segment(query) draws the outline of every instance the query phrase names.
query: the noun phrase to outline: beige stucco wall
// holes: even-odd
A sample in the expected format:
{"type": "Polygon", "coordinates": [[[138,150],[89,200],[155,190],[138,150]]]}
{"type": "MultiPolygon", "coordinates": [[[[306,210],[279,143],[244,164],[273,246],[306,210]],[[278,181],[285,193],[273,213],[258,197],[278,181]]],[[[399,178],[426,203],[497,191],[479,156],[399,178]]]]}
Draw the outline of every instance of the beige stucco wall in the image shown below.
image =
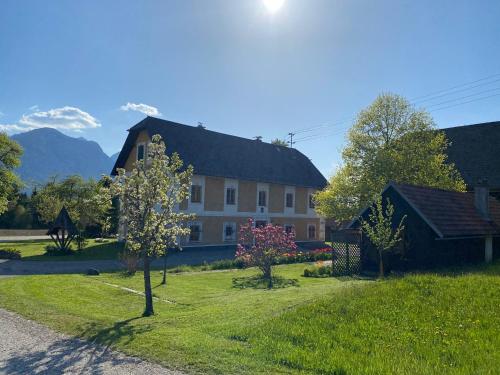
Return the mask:
{"type": "MultiPolygon", "coordinates": [[[[199,216],[194,220],[202,224],[202,239],[200,242],[192,243],[186,243],[184,244],[193,245],[222,244],[232,242],[225,242],[223,238],[223,226],[225,222],[232,222],[236,223],[237,239],[241,225],[247,223],[248,218],[236,217],[226,216],[228,217],[215,217],[199,216]]],[[[316,236],[315,240],[319,240],[320,226],[320,219],[292,218],[272,218],[271,223],[278,225],[284,226],[285,224],[294,226],[296,234],[296,241],[310,241],[307,236],[307,229],[309,224],[313,224],[316,225],[316,236]]]]}
{"type": "Polygon", "coordinates": [[[205,179],[204,209],[207,211],[224,211],[224,178],[215,177],[211,177],[207,176],[205,179]]]}
{"type": "Polygon", "coordinates": [[[306,214],[307,212],[308,200],[308,190],[305,188],[300,187],[296,187],[295,196],[295,213],[298,214],[306,214]]]}
{"type": "Polygon", "coordinates": [[[142,143],[146,143],[146,144],[150,142],[150,139],[147,131],[143,129],[139,134],[131,151],[129,155],[125,164],[124,169],[127,171],[131,171],[134,167],[136,162],[137,154],[137,144],[142,143]]]}
{"type": "Polygon", "coordinates": [[[246,181],[240,180],[238,190],[238,212],[255,212],[257,207],[257,182],[246,181]]]}
{"type": "Polygon", "coordinates": [[[284,185],[270,184],[269,187],[269,213],[284,213],[284,197],[285,189],[284,185]]]}

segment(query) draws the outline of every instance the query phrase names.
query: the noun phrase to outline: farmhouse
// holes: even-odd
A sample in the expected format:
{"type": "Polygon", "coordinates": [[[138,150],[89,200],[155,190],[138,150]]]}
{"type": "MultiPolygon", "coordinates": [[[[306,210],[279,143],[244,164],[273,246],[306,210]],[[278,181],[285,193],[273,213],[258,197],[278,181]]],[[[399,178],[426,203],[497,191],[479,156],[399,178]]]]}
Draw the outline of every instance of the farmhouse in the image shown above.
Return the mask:
{"type": "Polygon", "coordinates": [[[147,158],[147,147],[153,135],[159,134],[166,143],[167,152],[177,152],[186,165],[192,165],[194,169],[190,197],[179,206],[179,210],[196,214],[196,220],[190,224],[191,232],[190,236],[183,240],[183,245],[214,245],[235,243],[239,226],[250,218],[255,220],[256,226],[271,223],[282,225],[288,231],[295,230],[297,241],[317,241],[324,240],[324,220],[315,212],[313,198],[314,192],[326,186],[326,180],[308,158],[296,149],[269,144],[258,140],[252,140],[211,131],[200,126],[194,127],[151,117],[147,117],[131,128],[111,174],[116,175],[116,168],[123,168],[130,172],[137,160],[147,158]]]}
{"type": "Polygon", "coordinates": [[[468,190],[472,191],[477,183],[482,180],[486,180],[490,187],[490,191],[492,195],[500,198],[500,164],[498,161],[498,157],[500,150],[500,122],[490,122],[479,124],[460,126],[442,129],[450,143],[451,143],[447,151],[449,161],[453,163],[461,174],[467,185],[468,190]]]}
{"type": "MultiPolygon", "coordinates": [[[[464,193],[411,185],[389,183],[381,194],[384,202],[389,199],[394,208],[393,225],[397,226],[403,217],[405,227],[403,238],[395,252],[387,257],[386,262],[392,269],[403,269],[428,268],[464,263],[489,262],[500,256],[500,202],[489,195],[489,188],[485,185],[477,185],[473,192],[464,193]]],[[[376,267],[377,261],[376,251],[370,243],[368,238],[363,237],[364,256],[362,260],[364,269],[376,267]]],[[[356,229],[361,226],[358,218],[349,224],[349,229],[356,229]]],[[[368,219],[369,207],[359,214],[363,219],[368,219]]]]}

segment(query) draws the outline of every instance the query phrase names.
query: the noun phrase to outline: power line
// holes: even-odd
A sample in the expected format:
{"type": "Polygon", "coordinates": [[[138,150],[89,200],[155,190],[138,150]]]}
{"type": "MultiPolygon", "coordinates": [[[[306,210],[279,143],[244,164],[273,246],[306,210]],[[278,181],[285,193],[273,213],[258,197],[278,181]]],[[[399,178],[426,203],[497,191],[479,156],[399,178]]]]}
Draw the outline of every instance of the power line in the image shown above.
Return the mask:
{"type": "Polygon", "coordinates": [[[500,81],[500,79],[496,79],[496,80],[491,81],[477,85],[456,90],[451,91],[451,92],[435,96],[433,96],[428,99],[421,100],[410,102],[414,105],[418,104],[416,103],[421,103],[434,100],[441,97],[445,97],[454,94],[461,92],[470,90],[483,86],[492,84],[500,81]]]}
{"type": "MultiPolygon", "coordinates": [[[[492,78],[500,77],[500,73],[498,73],[469,82],[457,85],[441,90],[413,98],[409,101],[412,105],[429,101],[444,97],[494,83],[499,82],[500,78],[491,81],[492,78]],[[477,85],[473,85],[478,82],[484,82],[482,83],[477,85]]],[[[500,87],[496,88],[480,91],[473,94],[462,96],[426,106],[426,108],[439,107],[430,111],[428,112],[433,112],[470,103],[473,102],[499,96],[500,93],[450,105],[451,106],[440,107],[441,105],[468,98],[483,94],[489,92],[495,91],[500,89],[500,87]]],[[[326,124],[295,130],[294,135],[300,134],[322,129],[329,130],[328,128],[343,124],[349,121],[353,121],[356,117],[351,117],[344,120],[330,124],[326,124]]],[[[313,140],[339,133],[337,132],[334,133],[327,132],[323,133],[315,134],[296,139],[293,144],[304,141],[313,140]]],[[[337,128],[340,130],[348,128],[348,127],[337,128]]]]}
{"type": "Polygon", "coordinates": [[[437,91],[427,94],[415,97],[410,99],[411,102],[418,101],[421,99],[438,94],[439,94],[458,88],[469,85],[479,82],[487,80],[491,78],[497,77],[500,76],[500,72],[483,78],[478,79],[474,81],[453,86],[446,89],[441,90],[437,91]]]}

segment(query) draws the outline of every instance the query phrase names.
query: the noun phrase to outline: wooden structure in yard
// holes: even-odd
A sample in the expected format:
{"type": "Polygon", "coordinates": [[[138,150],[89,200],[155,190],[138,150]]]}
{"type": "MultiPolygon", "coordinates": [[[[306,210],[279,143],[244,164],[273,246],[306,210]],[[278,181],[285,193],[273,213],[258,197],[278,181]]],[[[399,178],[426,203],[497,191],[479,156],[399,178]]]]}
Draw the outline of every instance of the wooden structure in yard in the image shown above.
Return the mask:
{"type": "Polygon", "coordinates": [[[68,249],[74,237],[79,233],[75,225],[71,219],[65,207],[63,207],[59,214],[47,233],[52,239],[60,250],[64,250],[68,249]]]}
{"type": "Polygon", "coordinates": [[[346,276],[361,273],[363,268],[362,260],[362,234],[360,230],[354,229],[343,229],[330,232],[330,236],[332,243],[332,274],[335,276],[346,276]]]}

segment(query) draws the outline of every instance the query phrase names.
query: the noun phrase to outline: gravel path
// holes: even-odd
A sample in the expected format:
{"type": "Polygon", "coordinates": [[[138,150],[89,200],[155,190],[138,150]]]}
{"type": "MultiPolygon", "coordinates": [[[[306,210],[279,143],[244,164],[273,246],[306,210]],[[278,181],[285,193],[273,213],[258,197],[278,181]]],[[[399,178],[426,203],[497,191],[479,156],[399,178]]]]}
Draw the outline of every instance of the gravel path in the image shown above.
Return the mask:
{"type": "Polygon", "coordinates": [[[25,319],[16,314],[0,309],[0,374],[114,374],[118,375],[125,374],[149,374],[184,375],[180,372],[174,371],[113,351],[101,346],[94,345],[86,341],[73,338],[57,333],[37,323],[25,319]]]}

